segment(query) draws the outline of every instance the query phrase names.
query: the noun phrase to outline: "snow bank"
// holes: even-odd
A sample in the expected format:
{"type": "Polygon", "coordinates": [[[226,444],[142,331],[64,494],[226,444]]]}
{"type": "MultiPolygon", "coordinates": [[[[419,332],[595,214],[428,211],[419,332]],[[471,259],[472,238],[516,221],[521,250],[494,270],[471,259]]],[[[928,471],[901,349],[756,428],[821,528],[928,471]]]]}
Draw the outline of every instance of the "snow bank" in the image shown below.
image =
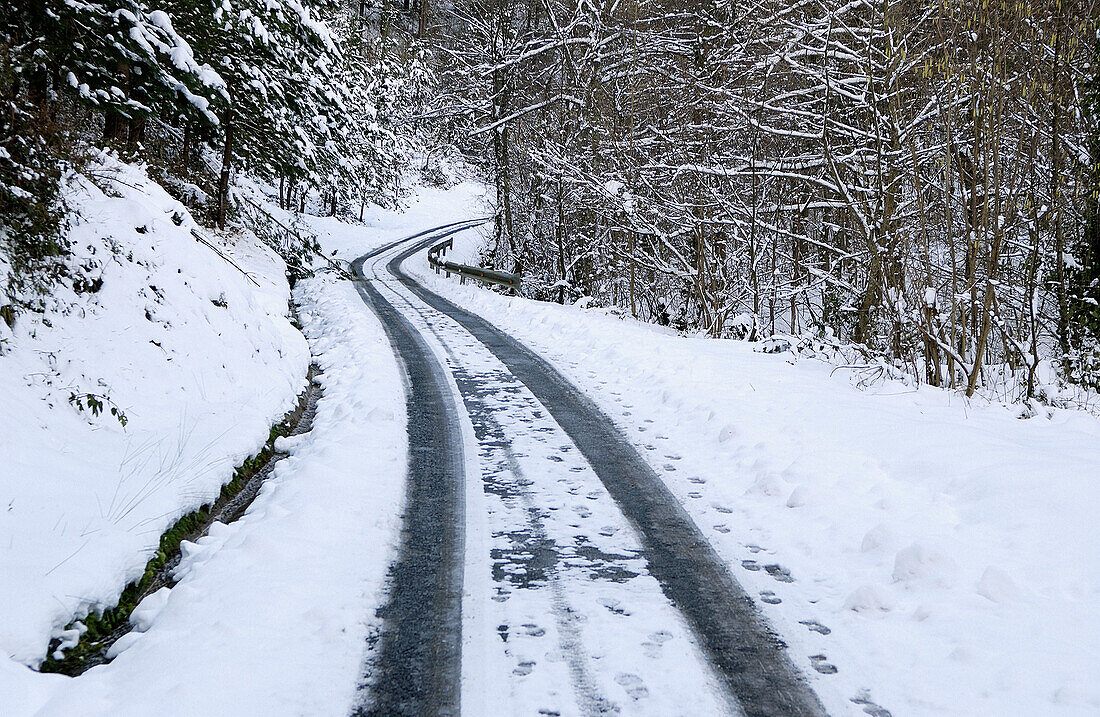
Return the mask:
{"type": "Polygon", "coordinates": [[[385,575],[399,537],[407,455],[402,378],[381,326],[350,284],[318,278],[301,281],[295,289],[302,321],[319,367],[324,393],[318,402],[311,432],[279,444],[291,454],[279,463],[244,516],[229,526],[215,523],[208,536],[187,545],[175,588],[146,599],[135,614],[135,630],[116,644],[117,659],[58,686],[38,715],[170,715],[344,715],[350,712],[369,633],[380,628],[374,612],[384,599],[385,575]]]}
{"type": "Polygon", "coordinates": [[[76,616],[111,605],[124,585],[142,572],[162,533],[176,518],[214,498],[237,464],[264,445],[270,425],[295,403],[310,359],[305,341],[287,320],[289,294],[282,261],[255,239],[209,237],[210,247],[191,235],[196,226],[186,209],[137,168],[104,154],[66,187],[73,257],[90,279],[80,293],[60,289],[45,314],[21,314],[12,333],[0,322],[0,398],[0,714],[16,714],[42,700],[46,684],[55,681],[24,668],[45,658],[49,638],[76,616]],[[70,395],[92,394],[104,405],[99,416],[70,404],[70,395]],[[112,407],[125,414],[125,426],[109,413],[112,407]]]}
{"type": "MultiPolygon", "coordinates": [[[[612,316],[605,312],[511,298],[434,275],[420,253],[405,266],[436,290],[493,321],[543,354],[602,406],[662,475],[745,587],[754,594],[833,714],[861,714],[877,703],[897,715],[1081,715],[1100,712],[1100,562],[1100,420],[1083,413],[1056,410],[1050,418],[1017,419],[1018,412],[996,405],[970,403],[950,391],[885,384],[865,392],[821,362],[754,352],[752,343],[671,336],[667,330],[612,316]]],[[[472,258],[482,238],[473,230],[455,238],[454,261],[472,258]]]]}

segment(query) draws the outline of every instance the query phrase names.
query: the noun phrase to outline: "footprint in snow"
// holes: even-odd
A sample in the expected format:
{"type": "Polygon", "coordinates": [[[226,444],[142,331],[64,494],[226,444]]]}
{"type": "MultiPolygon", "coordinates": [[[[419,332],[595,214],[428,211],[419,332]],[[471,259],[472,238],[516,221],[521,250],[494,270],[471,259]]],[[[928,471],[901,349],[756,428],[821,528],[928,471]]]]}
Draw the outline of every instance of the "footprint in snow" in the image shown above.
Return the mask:
{"type": "Polygon", "coordinates": [[[629,696],[636,701],[646,697],[649,695],[648,689],[639,676],[627,673],[620,673],[615,679],[616,683],[623,687],[629,696]]]}
{"type": "Polygon", "coordinates": [[[809,658],[814,669],[821,674],[836,674],[838,670],[835,666],[828,662],[826,656],[818,654],[820,655],[814,655],[809,658]]]}
{"type": "Polygon", "coordinates": [[[536,663],[532,660],[521,660],[515,668],[514,667],[513,673],[520,676],[525,676],[531,674],[536,663]]]}
{"type": "Polygon", "coordinates": [[[602,601],[603,606],[614,614],[624,616],[629,616],[633,613],[627,608],[623,607],[621,601],[611,598],[607,598],[602,601]]]}
{"type": "Polygon", "coordinates": [[[730,528],[723,524],[718,525],[712,526],[714,530],[719,533],[726,534],[731,533],[730,528]]]}
{"type": "Polygon", "coordinates": [[[882,707],[871,700],[868,692],[865,690],[858,695],[850,700],[852,702],[862,707],[864,712],[872,717],[892,717],[892,713],[888,710],[882,707]]]}
{"type": "Polygon", "coordinates": [[[812,631],[823,635],[827,635],[831,634],[831,629],[815,620],[800,621],[800,623],[812,631]]]}
{"type": "Polygon", "coordinates": [[[664,630],[660,630],[649,635],[646,641],[642,643],[644,654],[648,657],[653,659],[660,658],[662,645],[673,637],[672,633],[664,630]]]}
{"type": "Polygon", "coordinates": [[[766,572],[779,582],[790,583],[794,582],[794,579],[789,570],[786,568],[777,564],[770,564],[763,566],[766,572]]]}
{"type": "Polygon", "coordinates": [[[706,479],[699,477],[689,477],[688,481],[695,484],[706,484],[706,479]]]}
{"type": "Polygon", "coordinates": [[[537,625],[531,623],[522,625],[525,635],[533,637],[543,637],[546,633],[545,629],[537,625]]]}
{"type": "Polygon", "coordinates": [[[779,604],[783,601],[771,591],[764,591],[760,593],[760,597],[763,602],[769,604],[779,604]]]}
{"type": "Polygon", "coordinates": [[[758,571],[762,568],[755,560],[747,559],[743,560],[741,564],[744,569],[752,571],[758,571]]]}

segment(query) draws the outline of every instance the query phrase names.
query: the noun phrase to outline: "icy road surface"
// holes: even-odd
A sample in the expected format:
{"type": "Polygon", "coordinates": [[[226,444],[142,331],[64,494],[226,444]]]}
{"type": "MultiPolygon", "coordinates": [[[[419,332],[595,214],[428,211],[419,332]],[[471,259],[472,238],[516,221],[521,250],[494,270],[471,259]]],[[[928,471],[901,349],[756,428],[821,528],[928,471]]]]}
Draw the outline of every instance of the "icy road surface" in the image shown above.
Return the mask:
{"type": "Polygon", "coordinates": [[[411,462],[403,535],[381,638],[366,660],[361,714],[608,714],[819,714],[824,712],[742,590],[676,500],[605,415],[542,360],[491,325],[423,288],[400,270],[401,260],[467,225],[457,225],[372,252],[356,261],[360,292],[382,320],[407,374],[411,462]]]}

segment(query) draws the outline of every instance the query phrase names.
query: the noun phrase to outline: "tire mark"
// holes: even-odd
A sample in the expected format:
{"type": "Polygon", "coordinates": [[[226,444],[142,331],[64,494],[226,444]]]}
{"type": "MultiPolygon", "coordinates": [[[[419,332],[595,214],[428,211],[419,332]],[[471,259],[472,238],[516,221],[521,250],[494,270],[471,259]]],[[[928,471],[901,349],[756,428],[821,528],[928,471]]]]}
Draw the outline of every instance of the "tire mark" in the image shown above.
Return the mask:
{"type": "Polygon", "coordinates": [[[752,599],[734,579],[719,556],[660,478],[601,410],[544,359],[491,324],[425,288],[401,270],[401,262],[437,239],[414,243],[387,262],[387,270],[425,303],[456,321],[481,342],[542,402],[584,455],[618,505],[641,534],[651,574],[688,621],[730,693],[748,716],[773,717],[777,715],[818,716],[826,713],[821,703],[791,662],[782,643],[767,624],[752,599]]]}
{"type": "MultiPolygon", "coordinates": [[[[379,317],[393,349],[405,372],[409,443],[409,473],[399,555],[390,570],[390,593],[387,603],[376,614],[383,620],[379,651],[366,660],[359,689],[360,703],[352,712],[356,717],[370,715],[459,715],[461,688],[461,612],[464,530],[464,467],[461,440],[455,433],[457,414],[443,370],[422,336],[366,279],[354,282],[362,298],[379,317]]],[[[401,242],[395,242],[356,260],[352,266],[360,278],[365,260],[401,242]]]]}

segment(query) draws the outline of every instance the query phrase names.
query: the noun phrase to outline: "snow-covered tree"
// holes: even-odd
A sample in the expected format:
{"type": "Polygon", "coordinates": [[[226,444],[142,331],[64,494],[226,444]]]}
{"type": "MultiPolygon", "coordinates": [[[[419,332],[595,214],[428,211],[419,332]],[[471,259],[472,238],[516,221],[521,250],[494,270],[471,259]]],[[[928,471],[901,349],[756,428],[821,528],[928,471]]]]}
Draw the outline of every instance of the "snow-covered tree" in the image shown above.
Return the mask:
{"type": "Polygon", "coordinates": [[[196,61],[187,41],[174,29],[171,18],[164,12],[151,10],[139,0],[82,1],[46,0],[29,4],[7,0],[0,5],[0,46],[2,50],[0,90],[6,109],[0,116],[0,226],[17,281],[24,276],[59,270],[53,259],[65,251],[57,226],[63,212],[56,202],[61,163],[73,133],[62,126],[58,113],[74,98],[103,111],[109,135],[134,140],[140,135],[143,119],[180,103],[192,114],[214,122],[210,99],[223,89],[219,75],[196,61]]]}
{"type": "Polygon", "coordinates": [[[1086,155],[1085,48],[1094,42],[1098,14],[1095,0],[1027,0],[1017,3],[838,0],[685,3],[679,0],[641,0],[610,4],[465,0],[456,3],[457,28],[441,27],[451,65],[444,74],[453,121],[466,127],[465,149],[485,161],[498,192],[497,242],[491,262],[527,270],[532,293],[557,300],[588,295],[641,316],[728,336],[813,332],[851,343],[928,381],[974,391],[995,365],[1021,378],[1022,392],[1033,395],[1039,362],[1071,350],[1073,262],[1081,262],[1088,193],[1076,159],[1086,155]]]}

